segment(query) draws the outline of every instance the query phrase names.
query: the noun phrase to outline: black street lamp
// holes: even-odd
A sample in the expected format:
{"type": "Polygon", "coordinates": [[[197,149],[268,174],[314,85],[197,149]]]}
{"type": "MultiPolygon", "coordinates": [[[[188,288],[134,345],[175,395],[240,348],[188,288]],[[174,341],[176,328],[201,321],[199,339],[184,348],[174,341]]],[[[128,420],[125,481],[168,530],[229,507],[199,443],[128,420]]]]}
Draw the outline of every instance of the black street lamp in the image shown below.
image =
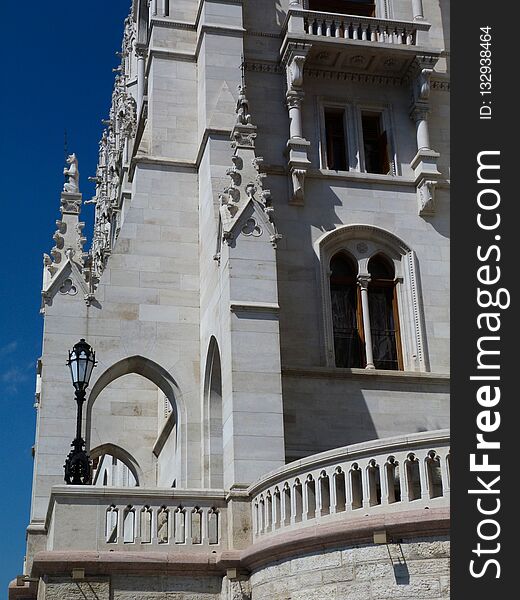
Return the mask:
{"type": "Polygon", "coordinates": [[[71,445],[72,449],[67,458],[64,466],[66,483],[74,485],[87,485],[91,483],[91,465],[90,458],[85,449],[85,441],[81,438],[82,420],[82,409],[93,368],[96,364],[95,353],[85,339],[81,339],[69,353],[69,359],[67,363],[70,369],[75,392],[75,396],[77,404],[77,421],[76,436],[71,445]]]}

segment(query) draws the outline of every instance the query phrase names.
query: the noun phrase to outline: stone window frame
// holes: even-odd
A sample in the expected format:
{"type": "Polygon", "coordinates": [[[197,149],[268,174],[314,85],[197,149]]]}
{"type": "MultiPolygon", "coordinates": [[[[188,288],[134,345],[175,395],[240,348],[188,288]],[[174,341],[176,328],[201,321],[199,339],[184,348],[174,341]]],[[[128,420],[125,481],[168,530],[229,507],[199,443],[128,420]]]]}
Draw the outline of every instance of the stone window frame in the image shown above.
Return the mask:
{"type": "Polygon", "coordinates": [[[325,122],[325,113],[327,109],[344,110],[344,128],[348,169],[347,173],[361,173],[378,177],[394,177],[400,175],[400,171],[392,106],[388,103],[379,103],[356,101],[352,101],[324,96],[319,96],[317,99],[319,152],[319,160],[320,170],[331,171],[327,165],[327,144],[325,122]],[[365,168],[365,161],[362,122],[362,115],[365,112],[380,113],[382,125],[387,134],[388,155],[391,173],[387,174],[380,174],[368,173],[365,168]]]}
{"type": "Polygon", "coordinates": [[[383,254],[392,262],[395,270],[397,306],[399,317],[401,346],[403,362],[402,372],[430,372],[430,367],[426,339],[426,331],[417,257],[414,251],[398,237],[387,230],[372,225],[362,224],[353,224],[339,227],[322,235],[314,244],[320,267],[319,272],[323,325],[323,333],[326,367],[337,369],[335,359],[332,308],[330,290],[330,262],[333,256],[342,251],[350,255],[358,264],[360,276],[368,273],[368,262],[374,255],[383,254]]]}

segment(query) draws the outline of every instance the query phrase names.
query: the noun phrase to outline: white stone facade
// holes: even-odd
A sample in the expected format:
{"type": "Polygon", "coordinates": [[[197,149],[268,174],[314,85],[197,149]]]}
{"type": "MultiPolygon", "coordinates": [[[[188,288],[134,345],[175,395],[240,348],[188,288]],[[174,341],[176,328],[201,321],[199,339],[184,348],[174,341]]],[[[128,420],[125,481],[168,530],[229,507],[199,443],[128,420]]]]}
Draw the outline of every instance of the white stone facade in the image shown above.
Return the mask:
{"type": "Polygon", "coordinates": [[[37,425],[32,506],[25,575],[32,580],[11,585],[9,598],[95,598],[169,600],[248,600],[448,598],[447,545],[449,493],[449,438],[444,431],[449,425],[449,1],[395,0],[357,3],[373,17],[359,14],[356,3],[346,2],[353,15],[338,9],[342,2],[297,0],[135,0],[124,30],[121,67],[117,75],[107,128],[100,143],[94,203],[96,217],[91,249],[87,252],[80,215],[83,198],[75,172],[61,195],[61,213],[51,253],[44,257],[42,312],[44,316],[43,352],[38,364],[37,425]],[[83,425],[86,444],[97,469],[93,487],[63,486],[63,466],[75,429],[76,411],[65,358],[80,337],[96,349],[98,361],[88,390],[83,425]],[[335,316],[331,298],[331,259],[344,254],[356,265],[357,321],[364,367],[338,367],[335,316]],[[390,266],[397,369],[373,368],[374,303],[371,258],[383,255],[390,266]],[[275,524],[273,472],[294,487],[311,480],[321,485],[312,516],[307,491],[300,523],[296,503],[288,529],[275,524]],[[330,169],[331,141],[326,111],[342,116],[345,167],[330,169]],[[336,469],[345,475],[359,468],[360,504],[347,484],[343,506],[330,486],[336,469]],[[386,166],[376,173],[370,166],[368,119],[378,123],[386,166]],[[374,533],[386,531],[388,544],[374,544],[374,533]],[[259,531],[255,507],[262,497],[263,520],[259,531]],[[388,475],[399,479],[399,494],[391,492],[388,475]]]}

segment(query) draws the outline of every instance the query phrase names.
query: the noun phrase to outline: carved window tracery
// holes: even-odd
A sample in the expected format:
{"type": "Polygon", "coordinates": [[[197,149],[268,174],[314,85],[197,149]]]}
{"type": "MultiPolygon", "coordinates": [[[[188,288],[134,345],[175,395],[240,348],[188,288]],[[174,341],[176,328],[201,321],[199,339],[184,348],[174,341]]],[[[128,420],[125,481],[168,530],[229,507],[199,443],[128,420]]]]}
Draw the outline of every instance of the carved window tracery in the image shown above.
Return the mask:
{"type": "Polygon", "coordinates": [[[373,368],[385,370],[429,371],[429,365],[424,336],[424,322],[415,253],[390,232],[368,225],[347,225],[327,233],[316,241],[315,248],[321,262],[325,349],[327,366],[346,368],[373,368]]]}

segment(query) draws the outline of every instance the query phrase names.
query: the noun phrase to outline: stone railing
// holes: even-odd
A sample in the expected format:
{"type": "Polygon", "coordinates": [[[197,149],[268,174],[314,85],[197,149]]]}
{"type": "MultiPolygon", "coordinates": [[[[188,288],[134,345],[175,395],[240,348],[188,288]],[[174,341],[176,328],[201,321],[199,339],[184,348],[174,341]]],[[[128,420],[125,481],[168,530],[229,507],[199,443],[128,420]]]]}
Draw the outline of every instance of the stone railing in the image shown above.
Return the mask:
{"type": "Polygon", "coordinates": [[[385,19],[303,10],[289,10],[287,28],[289,32],[297,33],[298,31],[314,36],[332,38],[337,38],[398,45],[405,45],[412,46],[418,43],[418,31],[429,31],[430,25],[425,22],[399,21],[385,19]]]}
{"type": "Polygon", "coordinates": [[[385,439],[353,445],[314,455],[287,465],[263,478],[251,486],[253,528],[255,540],[269,534],[310,525],[358,516],[379,514],[390,511],[402,511],[449,506],[450,466],[449,432],[444,430],[385,439]]]}
{"type": "Polygon", "coordinates": [[[55,486],[52,491],[48,520],[48,550],[105,550],[172,551],[172,547],[177,549],[188,548],[191,552],[216,548],[222,549],[227,530],[226,517],[226,506],[224,492],[195,490],[174,490],[135,488],[110,488],[67,486],[55,486]]]}

